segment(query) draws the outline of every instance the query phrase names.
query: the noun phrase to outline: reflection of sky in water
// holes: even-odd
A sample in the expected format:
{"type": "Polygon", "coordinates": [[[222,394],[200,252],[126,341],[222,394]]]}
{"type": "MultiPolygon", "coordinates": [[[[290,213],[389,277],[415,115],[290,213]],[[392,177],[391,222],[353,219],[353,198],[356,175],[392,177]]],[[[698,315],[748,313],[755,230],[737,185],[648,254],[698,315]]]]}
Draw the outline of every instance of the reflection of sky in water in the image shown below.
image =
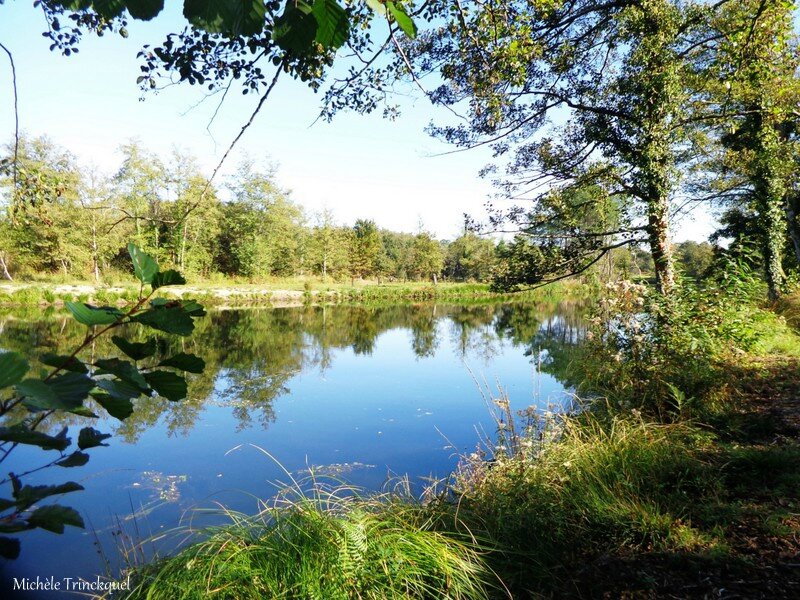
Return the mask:
{"type": "MultiPolygon", "coordinates": [[[[235,510],[255,512],[258,500],[275,494],[275,481],[288,482],[288,477],[260,448],[274,456],[288,471],[297,474],[314,465],[331,465],[350,483],[378,490],[391,476],[406,474],[413,478],[446,476],[457,464],[457,453],[472,452],[478,442],[477,428],[492,432],[492,423],[476,380],[495,391],[500,383],[517,410],[535,403],[543,408],[565,401],[564,389],[551,375],[536,373],[537,353],[525,354],[531,347],[492,322],[466,328],[450,318],[438,318],[422,336],[405,327],[387,328],[376,336],[369,354],[351,346],[327,348],[324,353],[309,335],[301,336],[302,367],[278,382],[279,391],[264,410],[242,406],[242,395],[257,399],[261,387],[276,383],[258,369],[236,376],[237,393],[230,393],[234,372],[222,363],[214,379],[210,398],[199,406],[196,420],[183,428],[170,426],[168,413],[161,414],[155,426],[143,428],[136,443],[126,443],[115,435],[109,448],[92,449],[89,465],[78,469],[49,469],[25,481],[34,484],[76,480],[87,490],[65,496],[60,502],[80,510],[87,523],[86,532],[68,527],[63,537],[37,531],[22,534],[22,558],[6,567],[6,575],[90,576],[103,570],[103,562],[93,543],[98,539],[116,567],[115,532],[123,530],[143,538],[172,527],[194,507],[211,507],[218,501],[235,510]],[[133,511],[143,511],[136,521],[126,520],[133,511]],[[249,414],[243,420],[240,408],[249,414]]],[[[100,430],[113,430],[117,422],[96,424],[100,430]]],[[[28,453],[39,463],[42,455],[28,453]]]]}

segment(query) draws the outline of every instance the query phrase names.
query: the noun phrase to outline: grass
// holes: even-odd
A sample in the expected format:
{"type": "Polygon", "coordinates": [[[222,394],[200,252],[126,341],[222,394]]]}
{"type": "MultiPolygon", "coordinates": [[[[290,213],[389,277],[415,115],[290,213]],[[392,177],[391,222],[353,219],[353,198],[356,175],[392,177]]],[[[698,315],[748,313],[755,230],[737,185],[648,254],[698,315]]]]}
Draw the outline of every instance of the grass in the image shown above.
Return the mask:
{"type": "Polygon", "coordinates": [[[237,599],[268,598],[338,599],[447,598],[459,600],[488,598],[489,589],[498,583],[469,539],[436,531],[434,514],[420,505],[387,495],[366,498],[347,492],[321,493],[318,486],[314,497],[302,496],[265,509],[254,517],[227,512],[232,524],[204,531],[202,540],[187,547],[175,555],[135,570],[130,590],[123,597],[173,600],[215,598],[237,599]]]}
{"type": "MultiPolygon", "coordinates": [[[[463,300],[468,301],[546,299],[566,296],[585,297],[591,295],[592,289],[577,282],[567,282],[534,291],[506,294],[492,292],[487,284],[446,282],[435,285],[425,282],[391,283],[379,283],[371,281],[359,281],[354,285],[347,283],[324,283],[308,278],[288,278],[259,283],[244,283],[236,281],[193,283],[185,288],[174,288],[164,291],[166,296],[187,294],[207,305],[246,306],[284,304],[332,303],[354,303],[363,304],[400,301],[463,300]]],[[[71,284],[42,283],[8,284],[0,285],[0,306],[59,306],[68,301],[91,302],[98,305],[123,305],[137,301],[139,286],[129,281],[115,286],[97,286],[79,282],[71,284]]]]}

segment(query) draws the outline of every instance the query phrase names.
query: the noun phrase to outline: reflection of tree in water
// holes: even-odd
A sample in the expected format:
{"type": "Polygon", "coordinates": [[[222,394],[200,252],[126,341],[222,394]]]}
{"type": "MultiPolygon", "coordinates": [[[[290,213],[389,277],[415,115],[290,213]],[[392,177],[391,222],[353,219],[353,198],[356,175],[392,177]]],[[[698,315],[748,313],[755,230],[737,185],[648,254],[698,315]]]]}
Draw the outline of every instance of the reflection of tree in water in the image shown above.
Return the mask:
{"type": "MultiPolygon", "coordinates": [[[[550,358],[548,366],[558,377],[556,364],[581,336],[580,307],[571,305],[491,304],[468,306],[419,304],[387,306],[314,306],[288,308],[211,311],[208,317],[198,321],[194,335],[187,339],[168,336],[161,338],[160,353],[189,352],[203,357],[207,366],[202,374],[188,376],[189,390],[187,400],[175,403],[159,398],[142,398],[136,401],[134,414],[119,426],[116,433],[132,444],[143,432],[161,422],[171,435],[188,435],[208,403],[230,408],[241,429],[257,423],[266,428],[275,418],[273,400],[290,392],[289,381],[301,372],[317,369],[323,372],[333,364],[336,351],[350,349],[359,356],[374,353],[378,336],[387,331],[400,328],[411,331],[411,350],[420,358],[433,356],[439,347],[439,323],[448,322],[454,347],[461,358],[473,353],[488,361],[499,352],[505,339],[532,352],[545,348],[550,358]]],[[[85,332],[83,327],[59,313],[43,318],[39,312],[0,316],[3,348],[22,352],[33,358],[44,351],[65,352],[80,343],[85,332]]],[[[108,338],[101,338],[92,350],[96,356],[110,356],[119,354],[108,338]]],[[[125,332],[126,337],[143,342],[135,331],[125,332]]]]}
{"type": "Polygon", "coordinates": [[[539,307],[532,305],[517,306],[513,311],[501,310],[496,323],[498,337],[507,337],[515,343],[525,346],[525,353],[540,365],[542,371],[551,375],[568,387],[573,387],[577,383],[569,379],[570,366],[578,356],[578,352],[586,331],[584,319],[587,309],[586,304],[570,302],[560,302],[554,310],[544,311],[539,307]]]}

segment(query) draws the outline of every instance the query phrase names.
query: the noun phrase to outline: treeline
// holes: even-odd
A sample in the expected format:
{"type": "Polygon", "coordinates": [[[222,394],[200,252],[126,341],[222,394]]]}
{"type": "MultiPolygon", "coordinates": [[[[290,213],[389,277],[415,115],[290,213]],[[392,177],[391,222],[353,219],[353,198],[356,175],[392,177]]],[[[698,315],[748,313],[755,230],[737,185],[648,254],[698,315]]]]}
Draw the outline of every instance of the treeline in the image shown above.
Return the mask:
{"type": "MultiPolygon", "coordinates": [[[[275,170],[258,170],[251,161],[242,163],[235,174],[220,188],[205,185],[207,180],[191,155],[175,150],[166,162],[133,141],[120,147],[123,162],[111,177],[81,166],[70,152],[41,137],[20,139],[17,174],[7,167],[1,180],[6,209],[0,216],[0,269],[7,280],[54,274],[77,280],[111,281],[127,268],[127,242],[133,242],[164,264],[180,269],[196,279],[219,275],[256,280],[272,277],[315,276],[325,281],[348,281],[356,278],[395,281],[420,280],[482,281],[499,280],[509,264],[507,258],[515,245],[467,232],[453,240],[438,240],[424,229],[412,234],[380,229],[372,220],[358,219],[351,227],[337,223],[330,209],[310,217],[276,181],[275,170]]],[[[622,276],[651,276],[654,267],[647,251],[634,247],[614,249],[591,273],[606,279],[622,276]]],[[[678,255],[688,275],[699,276],[708,265],[712,251],[709,243],[686,242],[678,246],[678,255]]],[[[11,153],[2,164],[11,165],[11,153]]]]}
{"type": "Polygon", "coordinates": [[[371,220],[359,219],[351,226],[338,224],[329,210],[310,217],[276,181],[274,170],[259,170],[251,161],[242,162],[235,175],[219,187],[210,186],[192,156],[177,150],[165,161],[133,141],[121,146],[122,163],[110,178],[80,166],[73,155],[44,138],[22,139],[18,151],[16,172],[11,168],[13,155],[9,151],[2,180],[6,208],[0,221],[0,266],[6,279],[30,277],[37,274],[59,273],[68,278],[105,280],[125,270],[126,244],[132,241],[162,264],[173,266],[197,279],[219,274],[253,280],[311,274],[328,281],[367,278],[382,280],[435,280],[442,277],[458,280],[488,280],[495,255],[495,242],[468,232],[451,242],[437,240],[427,230],[412,234],[381,229],[371,220]]]}

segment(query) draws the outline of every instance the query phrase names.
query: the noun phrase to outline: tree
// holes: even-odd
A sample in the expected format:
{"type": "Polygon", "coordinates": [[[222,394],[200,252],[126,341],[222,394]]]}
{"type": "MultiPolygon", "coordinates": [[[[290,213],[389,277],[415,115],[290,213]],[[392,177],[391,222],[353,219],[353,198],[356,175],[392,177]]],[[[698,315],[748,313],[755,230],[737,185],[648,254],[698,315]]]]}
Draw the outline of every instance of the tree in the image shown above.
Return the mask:
{"type": "Polygon", "coordinates": [[[381,238],[374,220],[358,219],[352,229],[350,260],[351,273],[353,277],[364,278],[377,272],[379,256],[381,249],[381,238]]]}
{"type": "Polygon", "coordinates": [[[4,190],[5,217],[8,236],[3,239],[8,246],[2,249],[6,266],[16,264],[16,268],[36,272],[45,272],[59,270],[67,274],[75,262],[85,261],[88,255],[80,230],[73,221],[78,201],[81,182],[80,175],[74,156],[63,149],[55,146],[46,136],[32,139],[20,138],[15,161],[9,159],[2,161],[8,168],[4,169],[1,183],[4,190]]]}
{"type": "Polygon", "coordinates": [[[430,278],[436,284],[440,273],[444,265],[444,258],[441,246],[428,232],[420,231],[414,238],[412,248],[411,271],[416,278],[430,278]]]}
{"type": "Polygon", "coordinates": [[[169,218],[175,225],[169,228],[166,244],[169,248],[171,262],[183,271],[194,274],[208,276],[214,268],[213,261],[217,251],[217,243],[221,230],[222,209],[214,188],[206,188],[206,180],[196,164],[195,158],[175,149],[165,171],[169,218]]]}
{"type": "Polygon", "coordinates": [[[469,231],[454,240],[448,245],[444,265],[444,271],[448,278],[463,281],[471,280],[478,281],[489,281],[494,261],[495,246],[492,240],[477,235],[469,231]]]}
{"type": "Polygon", "coordinates": [[[122,155],[122,163],[112,180],[114,199],[114,205],[121,215],[116,226],[125,221],[132,222],[132,230],[125,232],[134,243],[160,261],[169,260],[169,249],[162,246],[170,236],[167,229],[175,223],[166,209],[167,197],[167,180],[166,169],[159,157],[143,148],[139,140],[132,140],[120,146],[119,150],[122,155]]]}
{"type": "Polygon", "coordinates": [[[274,180],[274,170],[263,172],[256,170],[251,162],[245,161],[231,180],[228,187],[233,199],[223,207],[223,221],[218,256],[224,272],[240,274],[247,277],[258,277],[294,274],[301,264],[305,233],[303,226],[304,217],[301,209],[288,198],[287,191],[280,188],[274,180]]]}
{"type": "MultiPolygon", "coordinates": [[[[510,221],[523,232],[547,219],[549,225],[572,238],[567,264],[558,258],[556,245],[546,243],[541,255],[553,257],[552,267],[567,266],[572,271],[584,269],[618,245],[639,243],[643,234],[651,249],[659,290],[668,295],[674,284],[674,270],[669,237],[670,213],[680,180],[681,164],[695,159],[689,127],[692,65],[702,9],[691,4],[660,0],[645,3],[590,0],[554,4],[521,0],[509,3],[462,2],[442,5],[440,26],[420,38],[411,57],[421,73],[436,68],[445,83],[431,95],[436,102],[456,108],[468,106],[468,123],[433,128],[438,137],[462,147],[490,144],[506,160],[501,182],[509,196],[531,200],[531,209],[516,208],[498,215],[498,222],[510,221]],[[602,192],[586,198],[584,207],[614,198],[620,211],[619,228],[570,232],[572,213],[557,206],[557,195],[591,188],[602,192]],[[565,218],[566,224],[551,220],[565,218]]],[[[550,273],[545,269],[530,281],[548,281],[550,273]]]]}
{"type": "Polygon", "coordinates": [[[712,246],[707,242],[698,243],[690,240],[681,243],[677,245],[675,254],[684,274],[696,280],[701,278],[706,275],[713,262],[714,256],[712,246]]]}
{"type": "Polygon", "coordinates": [[[332,211],[325,209],[316,216],[316,224],[310,233],[309,242],[309,259],[313,268],[321,275],[323,283],[331,273],[335,277],[347,271],[348,267],[348,240],[350,231],[335,224],[332,211]]]}
{"type": "Polygon", "coordinates": [[[794,3],[781,0],[749,0],[744,2],[726,3],[713,23],[718,40],[713,47],[706,74],[708,98],[724,118],[717,122],[723,154],[719,159],[723,192],[733,196],[732,190],[739,190],[739,200],[754,210],[770,300],[776,300],[782,291],[784,278],[782,263],[787,232],[795,232],[795,216],[791,185],[798,171],[796,131],[799,113],[800,87],[797,77],[800,57],[793,27],[794,3]],[[792,230],[787,229],[787,223],[792,223],[792,230]]]}

